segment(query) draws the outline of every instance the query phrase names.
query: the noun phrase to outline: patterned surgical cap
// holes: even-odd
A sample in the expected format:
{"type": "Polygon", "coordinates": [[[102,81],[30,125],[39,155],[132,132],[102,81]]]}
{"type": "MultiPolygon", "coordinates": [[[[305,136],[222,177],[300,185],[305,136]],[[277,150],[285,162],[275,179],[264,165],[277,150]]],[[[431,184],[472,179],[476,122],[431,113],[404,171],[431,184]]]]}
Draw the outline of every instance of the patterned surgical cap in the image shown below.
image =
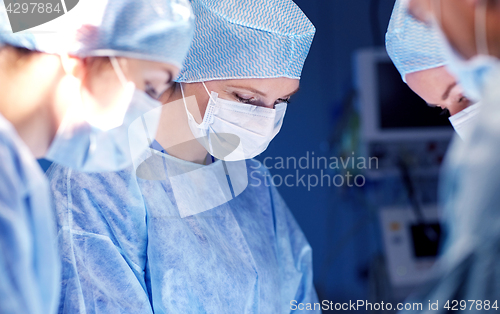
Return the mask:
{"type": "Polygon", "coordinates": [[[315,33],[315,29],[313,25],[297,5],[292,0],[192,0],[191,2],[196,19],[196,28],[192,45],[177,81],[182,82],[195,82],[225,79],[264,78],[285,77],[299,79],[315,33]]]}
{"type": "Polygon", "coordinates": [[[437,67],[447,64],[444,52],[444,47],[438,33],[431,27],[417,20],[408,13],[408,1],[402,0],[397,0],[395,4],[386,35],[386,47],[388,54],[399,71],[404,81],[406,82],[405,76],[407,74],[437,67]]]}
{"type": "Polygon", "coordinates": [[[12,31],[18,25],[9,22],[4,0],[0,0],[0,45],[4,44],[49,53],[67,53],[81,57],[94,56],[120,56],[174,64],[180,68],[189,49],[194,31],[194,17],[188,0],[89,0],[81,1],[71,10],[50,22],[22,31],[14,33],[12,31]]]}

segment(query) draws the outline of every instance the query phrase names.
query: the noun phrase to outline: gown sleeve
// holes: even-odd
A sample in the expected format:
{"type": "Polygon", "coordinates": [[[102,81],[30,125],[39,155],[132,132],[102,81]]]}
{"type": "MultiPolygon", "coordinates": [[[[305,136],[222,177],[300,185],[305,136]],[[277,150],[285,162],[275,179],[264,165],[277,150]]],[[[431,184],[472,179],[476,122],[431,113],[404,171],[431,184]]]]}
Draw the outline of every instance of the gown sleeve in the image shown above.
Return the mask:
{"type": "Polygon", "coordinates": [[[20,140],[12,131],[7,132],[2,128],[0,115],[0,287],[0,313],[24,313],[28,314],[39,313],[53,313],[56,307],[59,282],[59,266],[55,242],[55,232],[54,219],[49,196],[49,192],[46,180],[41,170],[33,157],[26,147],[13,141],[20,140]]]}

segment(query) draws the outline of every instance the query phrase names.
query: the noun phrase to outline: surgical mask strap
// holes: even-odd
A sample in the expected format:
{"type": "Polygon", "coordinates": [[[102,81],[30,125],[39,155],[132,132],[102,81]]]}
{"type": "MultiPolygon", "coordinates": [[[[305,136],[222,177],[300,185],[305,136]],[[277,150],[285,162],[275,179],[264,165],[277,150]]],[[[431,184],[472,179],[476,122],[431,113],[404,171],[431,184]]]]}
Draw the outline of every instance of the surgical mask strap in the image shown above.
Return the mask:
{"type": "Polygon", "coordinates": [[[188,118],[188,119],[192,119],[194,122],[195,120],[193,116],[188,109],[187,104],[186,102],[184,93],[182,83],[178,83],[180,84],[181,93],[182,97],[186,112],[187,112],[188,118]]]}
{"type": "MultiPolygon", "coordinates": [[[[182,96],[185,107],[186,110],[188,114],[188,119],[190,115],[193,120],[194,120],[194,118],[190,112],[189,112],[186,101],[185,102],[185,97],[182,85],[182,83],[180,83],[181,91],[182,96]]],[[[203,85],[207,93],[214,104],[216,103],[214,99],[213,99],[206,86],[204,82],[202,82],[203,85]]]]}
{"type": "Polygon", "coordinates": [[[206,86],[204,82],[202,82],[203,85],[209,97],[215,105],[216,101],[212,98],[211,94],[206,86]]]}
{"type": "Polygon", "coordinates": [[[126,85],[128,82],[119,64],[118,60],[114,56],[110,56],[109,58],[113,68],[119,79],[122,84],[122,85],[126,85]]]}
{"type": "Polygon", "coordinates": [[[183,101],[183,102],[185,106],[186,111],[190,114],[190,113],[187,107],[187,103],[186,102],[184,93],[182,83],[178,83],[180,84],[181,93],[183,101]]]}
{"type": "MultiPolygon", "coordinates": [[[[118,60],[114,56],[110,56],[109,58],[112,66],[115,72],[123,86],[125,86],[129,83],[125,76],[119,64],[118,60]]],[[[154,155],[154,150],[152,147],[152,140],[150,137],[144,116],[145,115],[141,115],[141,121],[146,135],[150,150],[152,155],[154,155]]]]}
{"type": "Polygon", "coordinates": [[[477,54],[480,55],[489,55],[489,52],[487,38],[487,28],[486,30],[487,25],[486,21],[487,15],[487,1],[481,0],[479,4],[477,4],[475,11],[475,35],[477,54]]]}

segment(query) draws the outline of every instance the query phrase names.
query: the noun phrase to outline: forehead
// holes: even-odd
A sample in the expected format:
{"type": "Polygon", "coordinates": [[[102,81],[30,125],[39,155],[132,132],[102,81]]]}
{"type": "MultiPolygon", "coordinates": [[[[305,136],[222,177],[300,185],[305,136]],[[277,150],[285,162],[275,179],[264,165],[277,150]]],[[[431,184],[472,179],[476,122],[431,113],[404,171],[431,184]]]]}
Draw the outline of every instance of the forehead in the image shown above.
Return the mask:
{"type": "Polygon", "coordinates": [[[448,87],[452,84],[456,82],[456,80],[448,71],[444,66],[406,74],[406,80],[410,88],[428,103],[433,104],[438,104],[443,101],[442,97],[448,87]]]}
{"type": "Polygon", "coordinates": [[[300,80],[282,77],[279,78],[267,78],[245,79],[237,79],[214,81],[213,82],[223,88],[230,89],[248,90],[249,91],[253,90],[262,94],[270,98],[278,98],[288,96],[296,91],[299,87],[300,80]]]}

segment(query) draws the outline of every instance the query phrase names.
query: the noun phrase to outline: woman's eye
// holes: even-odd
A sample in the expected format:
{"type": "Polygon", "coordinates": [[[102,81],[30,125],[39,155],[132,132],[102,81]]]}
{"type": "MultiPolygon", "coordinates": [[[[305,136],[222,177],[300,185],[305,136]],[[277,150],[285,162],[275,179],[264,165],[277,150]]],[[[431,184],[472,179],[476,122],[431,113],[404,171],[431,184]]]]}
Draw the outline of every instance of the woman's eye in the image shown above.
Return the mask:
{"type": "Polygon", "coordinates": [[[471,105],[472,104],[471,100],[466,97],[467,96],[463,96],[459,99],[458,104],[459,104],[463,106],[466,106],[467,107],[471,105]]]}
{"type": "Polygon", "coordinates": [[[280,103],[284,103],[289,104],[291,103],[290,98],[286,99],[278,99],[276,103],[276,104],[280,103]]]}
{"type": "Polygon", "coordinates": [[[235,95],[239,102],[241,102],[247,104],[251,104],[253,100],[253,98],[245,98],[240,96],[236,94],[237,95],[235,95]]]}
{"type": "Polygon", "coordinates": [[[147,83],[146,82],[145,89],[145,93],[149,95],[151,97],[155,99],[157,99],[159,96],[156,90],[151,84],[147,83]]]}
{"type": "Polygon", "coordinates": [[[445,108],[440,112],[440,114],[441,116],[450,117],[451,115],[449,111],[449,109],[445,108]]]}

